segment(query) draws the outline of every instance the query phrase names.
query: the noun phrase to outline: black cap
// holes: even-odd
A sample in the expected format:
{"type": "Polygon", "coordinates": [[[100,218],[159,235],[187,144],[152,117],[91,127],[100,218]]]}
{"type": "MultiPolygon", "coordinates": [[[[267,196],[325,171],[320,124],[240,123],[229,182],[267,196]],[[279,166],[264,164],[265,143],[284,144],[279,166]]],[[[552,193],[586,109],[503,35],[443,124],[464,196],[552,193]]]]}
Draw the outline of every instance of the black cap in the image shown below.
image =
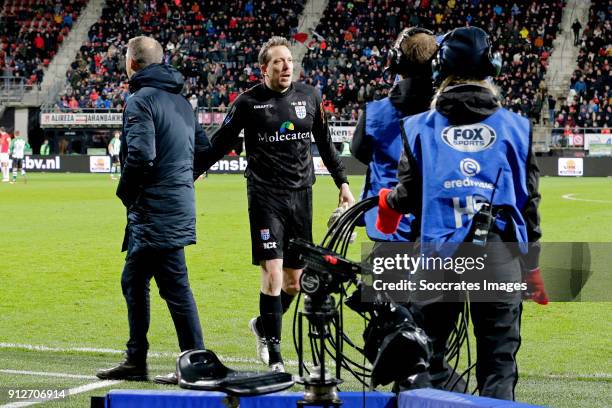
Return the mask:
{"type": "Polygon", "coordinates": [[[440,45],[437,61],[434,70],[442,78],[452,75],[467,78],[483,79],[489,76],[497,75],[501,66],[501,59],[497,56],[492,56],[491,51],[491,44],[488,34],[480,28],[476,27],[462,27],[454,30],[447,34],[440,45]]]}

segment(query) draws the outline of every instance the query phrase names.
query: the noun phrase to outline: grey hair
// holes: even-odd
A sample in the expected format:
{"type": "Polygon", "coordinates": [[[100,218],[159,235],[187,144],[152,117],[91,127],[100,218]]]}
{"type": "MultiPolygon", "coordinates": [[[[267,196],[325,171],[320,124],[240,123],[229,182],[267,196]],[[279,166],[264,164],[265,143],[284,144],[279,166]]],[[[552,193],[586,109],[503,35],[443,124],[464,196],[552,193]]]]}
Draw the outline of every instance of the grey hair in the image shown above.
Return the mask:
{"type": "Polygon", "coordinates": [[[153,38],[144,36],[138,36],[129,40],[128,45],[128,50],[132,59],[134,60],[140,69],[144,68],[152,64],[161,63],[163,59],[163,50],[161,44],[153,38]]]}
{"type": "Polygon", "coordinates": [[[264,43],[259,52],[258,57],[258,61],[261,66],[268,63],[270,59],[269,53],[269,49],[276,46],[284,46],[288,48],[290,47],[290,43],[286,38],[278,36],[273,36],[265,43],[264,43]]]}

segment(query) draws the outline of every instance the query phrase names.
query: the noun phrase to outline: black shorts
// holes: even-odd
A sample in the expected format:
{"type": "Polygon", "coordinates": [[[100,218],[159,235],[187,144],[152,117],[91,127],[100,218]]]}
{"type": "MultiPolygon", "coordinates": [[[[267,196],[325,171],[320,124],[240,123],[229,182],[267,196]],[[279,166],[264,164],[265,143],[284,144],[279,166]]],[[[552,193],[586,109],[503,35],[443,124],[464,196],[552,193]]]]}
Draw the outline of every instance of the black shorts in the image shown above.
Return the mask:
{"type": "Polygon", "coordinates": [[[310,187],[298,190],[280,189],[272,188],[268,186],[249,183],[247,188],[252,250],[252,261],[254,265],[259,265],[261,261],[276,259],[283,259],[283,267],[301,269],[305,266],[303,262],[299,260],[298,254],[288,250],[289,240],[293,238],[301,238],[312,242],[312,191],[310,187]]]}
{"type": "Polygon", "coordinates": [[[119,164],[120,162],[119,155],[111,155],[111,160],[112,164],[119,164]]]}
{"type": "Polygon", "coordinates": [[[15,169],[23,169],[24,167],[24,159],[22,158],[12,158],[12,168],[15,169]]]}

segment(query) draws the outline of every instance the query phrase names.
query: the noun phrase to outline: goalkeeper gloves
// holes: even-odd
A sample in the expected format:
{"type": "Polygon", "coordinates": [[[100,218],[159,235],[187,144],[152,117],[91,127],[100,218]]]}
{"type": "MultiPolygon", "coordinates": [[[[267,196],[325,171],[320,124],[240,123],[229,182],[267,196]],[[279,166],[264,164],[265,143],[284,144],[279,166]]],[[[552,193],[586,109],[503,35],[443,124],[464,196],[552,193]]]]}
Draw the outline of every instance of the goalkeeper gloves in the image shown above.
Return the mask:
{"type": "Polygon", "coordinates": [[[378,214],[376,222],[376,228],[383,233],[388,234],[394,233],[397,229],[401,220],[402,214],[396,211],[389,206],[387,202],[387,197],[390,191],[392,190],[384,188],[379,191],[379,203],[378,214]]]}

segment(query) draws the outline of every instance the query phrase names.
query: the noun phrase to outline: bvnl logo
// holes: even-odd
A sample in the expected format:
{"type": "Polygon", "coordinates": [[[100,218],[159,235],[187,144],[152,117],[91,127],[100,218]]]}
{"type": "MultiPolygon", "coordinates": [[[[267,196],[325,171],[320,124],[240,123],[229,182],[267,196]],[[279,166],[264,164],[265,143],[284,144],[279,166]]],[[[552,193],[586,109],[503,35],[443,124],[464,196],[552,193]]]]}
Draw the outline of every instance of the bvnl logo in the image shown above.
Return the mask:
{"type": "Polygon", "coordinates": [[[281,123],[280,132],[281,134],[286,132],[287,131],[293,131],[295,128],[293,123],[289,121],[288,121],[281,123]]]}

